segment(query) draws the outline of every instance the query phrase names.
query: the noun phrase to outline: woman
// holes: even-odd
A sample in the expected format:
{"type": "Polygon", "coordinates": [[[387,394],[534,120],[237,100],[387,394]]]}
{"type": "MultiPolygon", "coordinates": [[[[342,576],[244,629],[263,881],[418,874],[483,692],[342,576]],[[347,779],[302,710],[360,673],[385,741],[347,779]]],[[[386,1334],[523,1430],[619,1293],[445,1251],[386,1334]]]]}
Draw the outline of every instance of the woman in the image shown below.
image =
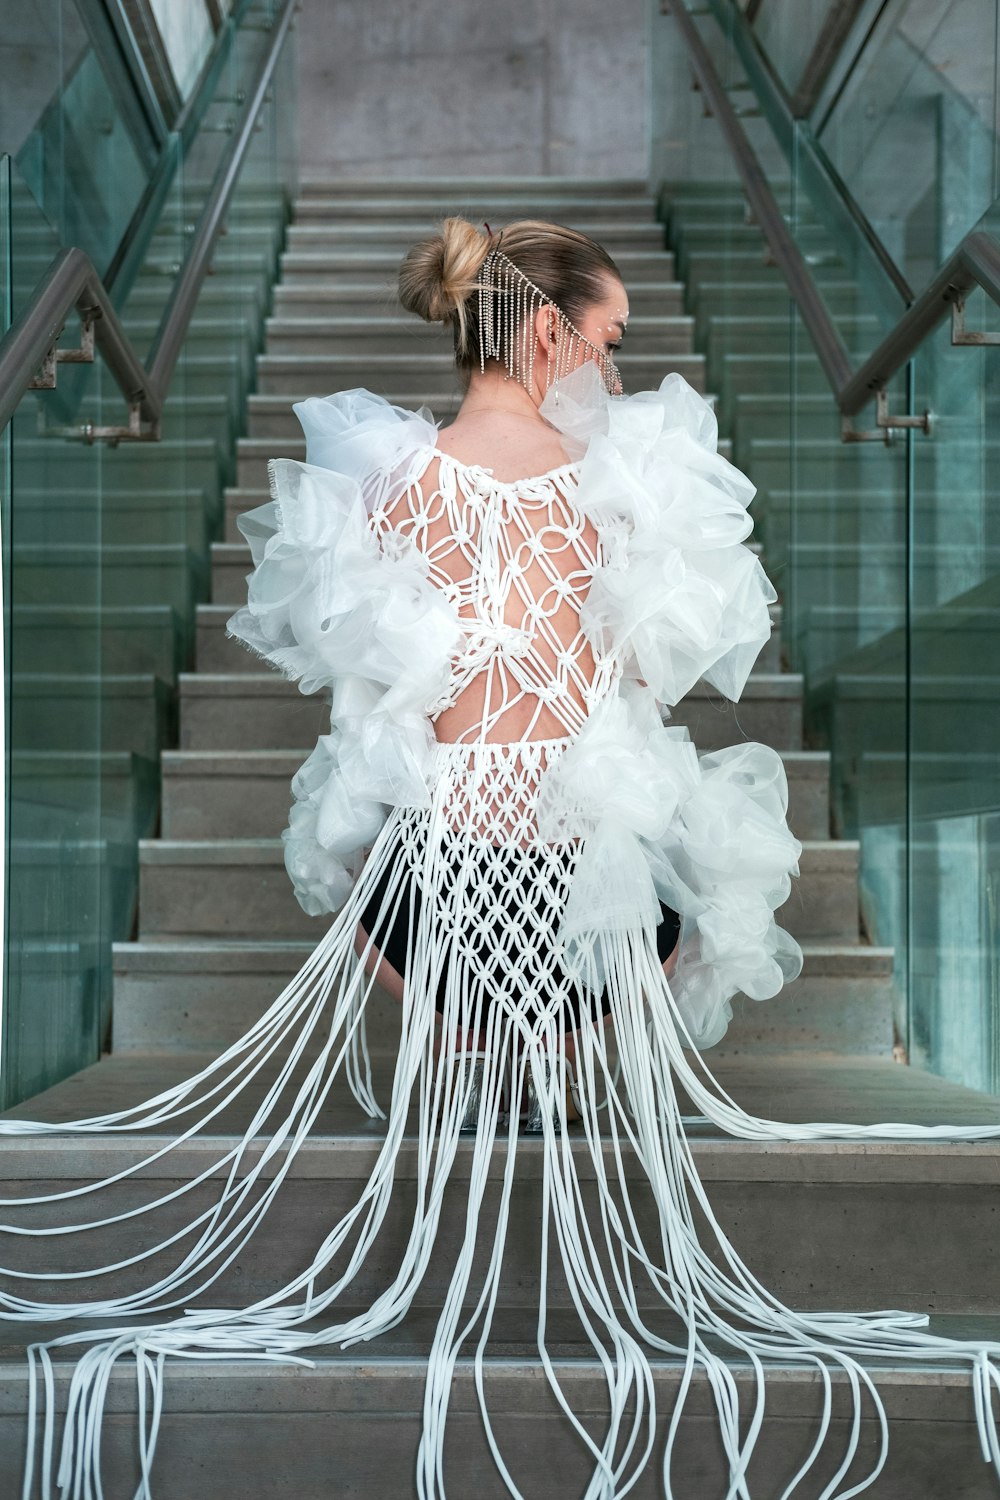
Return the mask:
{"type": "MultiPolygon", "coordinates": [[[[218,1199],[190,1220],[198,1238],[169,1270],[97,1304],[3,1298],[9,1318],[143,1316],[142,1321],[68,1336],[95,1345],[80,1362],[63,1434],[62,1473],[75,1500],[97,1476],[106,1377],[117,1358],[133,1358],[155,1411],[167,1354],[284,1358],[376,1336],[405,1317],[438,1244],[442,1204],[464,1193],[463,1230],[430,1353],[416,1487],[421,1498],[444,1496],[443,1435],[455,1358],[473,1333],[482,1356],[501,1289],[519,1155],[541,1165],[539,1251],[558,1253],[565,1295],[608,1383],[608,1427],[595,1439],[575,1419],[545,1345],[546,1289],[539,1296],[539,1346],[546,1377],[580,1436],[592,1500],[626,1494],[648,1461],[659,1422],[650,1353],[684,1360],[680,1399],[667,1429],[663,1492],[670,1496],[670,1453],[693,1370],[709,1378],[736,1496],[759,1426],[742,1432],[726,1352],[751,1362],[762,1397],[765,1357],[849,1374],[857,1412],[864,1383],[885,1431],[884,1410],[859,1358],[950,1359],[971,1365],[983,1448],[1000,1465],[990,1394],[998,1345],[929,1336],[924,1315],[794,1313],[754,1280],[714,1220],[687,1141],[675,1086],[726,1132],[758,1139],[987,1137],[1000,1127],[788,1125],[747,1115],[690,1056],[724,1034],[735,992],[764,1000],[800,971],[801,950],[773,921],[798,866],[780,757],[757,743],[699,756],[685,730],[662,719],[701,678],[736,700],[767,635],[774,591],[745,541],[752,486],[717,453],[712,410],[677,376],[625,398],[613,359],[628,325],[628,293],[612,260],[593,240],[559,225],[523,220],[495,234],[454,218],[406,257],[399,281],[405,307],[451,326],[466,398],[448,428],[359,389],[299,403],[308,460],[269,463],[273,500],[239,518],[254,555],[247,604],[230,618],[229,632],[308,691],[330,690],[331,726],[294,779],[285,862],[304,910],[333,917],[305,966],[246,1035],[202,1073],[140,1107],[73,1126],[100,1132],[183,1118],[185,1133],[248,1100],[245,1141],[222,1157],[218,1199]],[[246,1308],[205,1308],[203,1293],[255,1232],[341,1068],[363,1108],[386,1119],[385,1141],[364,1192],[287,1284],[246,1308]],[[398,1268],[369,1308],[338,1316],[392,1206],[399,1146],[414,1133],[418,1188],[398,1268]],[[377,1103],[364,1023],[376,981],[400,1002],[387,1113],[377,1103]],[[685,1331],[673,1345],[644,1310],[652,1297],[685,1331]],[[709,1257],[694,1226],[697,1207],[715,1244],[709,1257]],[[453,1173],[462,1131],[469,1135],[462,1182],[453,1173]],[[268,1068],[264,1104],[246,1086],[268,1068]]],[[[520,1495],[490,1424],[482,1383],[477,1383],[489,1443],[510,1493],[520,1495]]],[[[144,1437],[139,1495],[146,1495],[155,1430],[144,1437]]],[[[128,1273],[171,1241],[138,1249],[128,1273]]],[[[831,1429],[827,1411],[811,1456],[810,1469],[831,1429]]],[[[45,1370],[54,1339],[32,1355],[45,1370]]],[[[831,1496],[858,1444],[852,1436],[831,1496]]],[[[55,1194],[37,1200],[50,1223],[55,1194]]],[[[47,1128],[8,1120],[9,1132],[47,1128]]]]}

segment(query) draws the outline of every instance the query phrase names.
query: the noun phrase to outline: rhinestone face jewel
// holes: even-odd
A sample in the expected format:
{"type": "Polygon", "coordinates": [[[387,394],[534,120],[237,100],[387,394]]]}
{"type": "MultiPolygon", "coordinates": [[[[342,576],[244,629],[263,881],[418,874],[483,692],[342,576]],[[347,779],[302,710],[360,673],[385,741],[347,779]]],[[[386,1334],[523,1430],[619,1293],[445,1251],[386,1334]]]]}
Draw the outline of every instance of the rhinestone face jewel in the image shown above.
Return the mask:
{"type": "Polygon", "coordinates": [[[529,390],[538,342],[535,315],[541,305],[551,306],[557,318],[561,336],[553,355],[553,339],[548,342],[546,366],[546,389],[577,366],[581,353],[589,352],[597,363],[606,387],[612,395],[621,395],[623,389],[620,374],[614,361],[608,352],[585,337],[563,312],[497,247],[487,253],[477,285],[479,300],[479,368],[484,372],[486,358],[503,358],[509,377],[515,378],[529,390]]]}

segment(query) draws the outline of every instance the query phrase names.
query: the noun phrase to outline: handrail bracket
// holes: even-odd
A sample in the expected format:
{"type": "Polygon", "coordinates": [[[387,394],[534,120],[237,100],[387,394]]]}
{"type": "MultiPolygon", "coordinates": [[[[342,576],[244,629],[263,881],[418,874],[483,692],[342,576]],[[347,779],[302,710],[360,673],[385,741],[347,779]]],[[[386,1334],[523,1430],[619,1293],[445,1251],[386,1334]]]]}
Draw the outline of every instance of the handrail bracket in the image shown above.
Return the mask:
{"type": "Polygon", "coordinates": [[[965,307],[966,297],[964,293],[956,297],[952,305],[951,338],[952,345],[973,346],[993,346],[1000,345],[1000,332],[992,331],[981,331],[967,328],[965,320],[965,307]]]}
{"type": "Polygon", "coordinates": [[[28,382],[28,389],[55,389],[57,382],[57,366],[61,363],[93,363],[95,356],[94,319],[100,316],[100,307],[91,307],[81,314],[80,337],[79,345],[66,348],[59,347],[58,340],[65,328],[65,323],[61,325],[53,341],[40,362],[38,373],[28,382]]]}
{"type": "Polygon", "coordinates": [[[929,435],[932,429],[931,413],[928,409],[919,415],[896,416],[890,415],[888,393],[882,388],[875,392],[876,416],[876,425],[874,429],[861,430],[854,427],[854,415],[843,413],[841,435],[843,443],[882,441],[888,446],[893,442],[894,431],[898,429],[916,429],[929,435]]]}

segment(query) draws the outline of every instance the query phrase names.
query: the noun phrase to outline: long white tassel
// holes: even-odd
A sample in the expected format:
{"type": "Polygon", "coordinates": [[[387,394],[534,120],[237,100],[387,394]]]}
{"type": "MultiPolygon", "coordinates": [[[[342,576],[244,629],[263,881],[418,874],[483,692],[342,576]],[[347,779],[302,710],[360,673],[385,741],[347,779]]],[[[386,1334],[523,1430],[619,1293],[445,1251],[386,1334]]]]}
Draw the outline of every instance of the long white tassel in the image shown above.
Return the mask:
{"type": "Polygon", "coordinates": [[[203,1131],[277,1061],[278,1067],[238,1142],[181,1185],[141,1206],[102,1217],[80,1213],[69,1226],[11,1225],[9,1232],[42,1243],[151,1214],[221,1174],[214,1203],[148,1248],[99,1268],[57,1272],[7,1267],[3,1279],[27,1284],[119,1275],[195,1235],[175,1267],[139,1290],[90,1301],[43,1302],[4,1292],[3,1316],[14,1321],[142,1316],[133,1327],[90,1327],[28,1348],[28,1451],[22,1500],[100,1500],[101,1435],[111,1378],[122,1359],[134,1363],[139,1434],[137,1500],[151,1500],[167,1357],[309,1363],[309,1350],[373,1339],[405,1318],[432,1259],[472,1088],[482,1088],[461,1241],[429,1357],[416,1476],[420,1500],[445,1500],[444,1435],[453,1377],[463,1347],[474,1340],[473,1373],[488,1444],[510,1495],[525,1500],[492,1425],[488,1408],[486,1353],[501,1294],[518,1154],[522,1149],[516,1106],[529,1077],[542,1103],[541,1204],[537,1349],[548,1384],[589,1459],[585,1500],[616,1500],[633,1490],[651,1459],[659,1419],[650,1350],[681,1362],[663,1461],[663,1493],[672,1500],[672,1455],[695,1378],[700,1371],[712,1391],[729,1471],[727,1500],[750,1500],[746,1474],[765,1416],[767,1361],[798,1365],[818,1373],[825,1394],[816,1442],[778,1500],[791,1500],[832,1435],[832,1371],[840,1371],[851,1393],[852,1417],[843,1458],[820,1500],[845,1500],[871,1486],[885,1465],[889,1430],[882,1400],[861,1362],[866,1356],[968,1363],[982,1454],[1000,1477],[1000,1448],[992,1398],[1000,1382],[1000,1343],[931,1336],[925,1315],[892,1309],[859,1313],[792,1311],[753,1276],[713,1217],[684,1127],[676,1085],[722,1131],[749,1139],[984,1139],[1000,1135],[1000,1126],[789,1124],[749,1116],[718,1086],[702,1057],[685,1049],[683,1023],[649,940],[623,933],[602,940],[601,955],[612,1009],[607,1029],[595,1014],[576,1034],[576,1081],[583,1123],[570,1133],[566,1120],[565,1007],[517,971],[499,1000],[461,956],[467,894],[478,879],[470,849],[457,871],[445,858],[446,810],[440,797],[418,830],[426,919],[416,924],[387,1113],[375,1101],[363,1019],[374,984],[352,949],[357,920],[374,882],[390,871],[379,922],[406,898],[399,850],[406,819],[390,816],[354,894],[298,973],[246,1035],[195,1076],[132,1108],[65,1125],[2,1120],[2,1133],[137,1131],[188,1117],[182,1133],[98,1184],[16,1200],[18,1208],[79,1201],[136,1175],[203,1131]],[[385,1137],[359,1200],[331,1226],[310,1261],[280,1288],[242,1309],[193,1307],[248,1244],[273,1204],[341,1069],[364,1110],[386,1119],[385,1137]],[[317,1327],[362,1270],[392,1207],[399,1156],[412,1100],[417,1102],[416,1204],[397,1270],[365,1312],[317,1327]],[[557,1250],[571,1306],[604,1379],[608,1418],[598,1437],[578,1417],[548,1347],[550,1250],[557,1250]],[[841,1489],[858,1449],[866,1402],[882,1435],[877,1460],[863,1480],[841,1489]],[[84,1345],[70,1380],[57,1462],[54,1351],[84,1345]],[[753,1409],[742,1431],[738,1384],[718,1345],[749,1363],[756,1387],[753,1409]],[[655,1331],[643,1309],[650,1292],[681,1321],[685,1341],[676,1345],[655,1331]],[[473,1049],[459,1037],[486,1032],[481,1080],[475,1081],[473,1049]],[[640,1227],[636,1185],[655,1207],[652,1235],[640,1227]],[[435,997],[444,976],[442,1043],[435,1057],[435,997]],[[694,1211],[702,1216],[718,1258],[709,1257],[694,1211]]]}

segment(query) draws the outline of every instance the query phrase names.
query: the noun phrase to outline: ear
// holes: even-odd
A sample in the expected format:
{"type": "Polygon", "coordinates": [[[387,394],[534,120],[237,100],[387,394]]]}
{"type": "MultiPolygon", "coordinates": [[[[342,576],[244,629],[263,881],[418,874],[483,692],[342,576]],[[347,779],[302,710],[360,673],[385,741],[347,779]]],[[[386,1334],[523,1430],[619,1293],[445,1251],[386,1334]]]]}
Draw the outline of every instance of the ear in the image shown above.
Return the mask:
{"type": "Polygon", "coordinates": [[[540,348],[543,353],[548,351],[550,344],[554,344],[558,320],[558,314],[554,305],[550,302],[545,302],[538,307],[534,319],[534,329],[540,348]]]}

